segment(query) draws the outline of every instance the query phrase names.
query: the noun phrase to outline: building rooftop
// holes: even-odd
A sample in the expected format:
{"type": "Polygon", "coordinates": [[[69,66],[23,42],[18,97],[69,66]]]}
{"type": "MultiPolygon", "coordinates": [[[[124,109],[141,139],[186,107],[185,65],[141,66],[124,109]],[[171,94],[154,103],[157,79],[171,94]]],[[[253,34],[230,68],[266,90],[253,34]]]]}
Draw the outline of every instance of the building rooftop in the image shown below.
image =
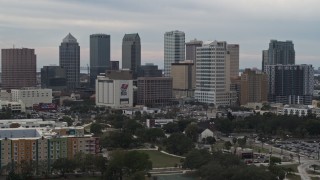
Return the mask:
{"type": "Polygon", "coordinates": [[[73,36],[72,36],[70,32],[63,40],[63,43],[77,43],[77,39],[73,36]]]}

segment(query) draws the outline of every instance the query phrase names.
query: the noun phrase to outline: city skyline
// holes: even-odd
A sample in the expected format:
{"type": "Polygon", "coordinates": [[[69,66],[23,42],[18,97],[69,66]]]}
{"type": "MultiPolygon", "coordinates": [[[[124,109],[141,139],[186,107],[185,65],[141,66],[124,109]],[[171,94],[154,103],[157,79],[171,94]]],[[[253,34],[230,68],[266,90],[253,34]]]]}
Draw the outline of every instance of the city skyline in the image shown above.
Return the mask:
{"type": "Polygon", "coordinates": [[[154,2],[142,0],[138,1],[131,1],[127,0],[110,2],[100,1],[71,1],[31,0],[26,3],[16,0],[1,0],[0,15],[0,44],[0,48],[21,47],[35,48],[38,56],[38,67],[53,64],[58,64],[59,58],[58,47],[61,37],[70,32],[77,38],[81,48],[81,67],[89,63],[89,35],[95,33],[111,34],[111,60],[117,60],[121,62],[121,41],[124,34],[129,33],[139,33],[142,44],[142,64],[149,62],[157,64],[163,70],[163,32],[178,30],[185,32],[187,42],[195,38],[205,41],[210,40],[226,41],[230,43],[235,43],[241,45],[240,56],[240,68],[251,67],[261,67],[261,51],[267,48],[270,39],[285,40],[292,40],[295,44],[297,64],[313,64],[315,68],[320,66],[320,56],[317,31],[319,27],[319,18],[320,14],[317,10],[320,2],[315,0],[300,1],[296,0],[287,0],[281,1],[273,0],[265,1],[243,0],[237,1],[231,0],[216,2],[207,0],[199,1],[185,1],[177,0],[173,2],[166,0],[159,2],[154,2]]]}

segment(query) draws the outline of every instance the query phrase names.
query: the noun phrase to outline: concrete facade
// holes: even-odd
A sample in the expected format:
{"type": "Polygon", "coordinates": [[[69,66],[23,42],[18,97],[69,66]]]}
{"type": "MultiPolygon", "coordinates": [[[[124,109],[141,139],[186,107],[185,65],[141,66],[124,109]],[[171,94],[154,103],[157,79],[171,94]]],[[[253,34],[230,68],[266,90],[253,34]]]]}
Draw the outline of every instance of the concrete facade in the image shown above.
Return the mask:
{"type": "Polygon", "coordinates": [[[119,79],[115,80],[107,77],[99,77],[99,75],[96,81],[96,105],[99,106],[106,106],[114,108],[128,107],[132,107],[133,105],[133,80],[119,79]]]}
{"type": "Polygon", "coordinates": [[[182,61],[178,63],[173,63],[171,68],[171,72],[173,80],[173,91],[174,97],[179,98],[190,97],[194,97],[194,93],[196,80],[195,75],[195,64],[191,61],[182,61]]]}
{"type": "Polygon", "coordinates": [[[213,104],[216,106],[226,106],[235,104],[237,100],[236,92],[230,90],[230,55],[227,49],[227,43],[224,41],[214,41],[203,44],[203,46],[197,48],[196,71],[196,82],[195,99],[203,103],[213,104]]]}
{"type": "Polygon", "coordinates": [[[266,74],[262,72],[256,71],[250,69],[246,69],[245,72],[242,73],[241,78],[241,88],[240,105],[245,105],[248,103],[256,103],[267,102],[268,98],[268,79],[266,74]]]}
{"type": "Polygon", "coordinates": [[[12,97],[12,101],[17,102],[20,100],[24,103],[26,107],[33,107],[34,104],[45,103],[52,103],[52,98],[53,100],[52,94],[52,90],[50,89],[32,88],[23,88],[21,89],[12,89],[11,91],[12,97]]]}

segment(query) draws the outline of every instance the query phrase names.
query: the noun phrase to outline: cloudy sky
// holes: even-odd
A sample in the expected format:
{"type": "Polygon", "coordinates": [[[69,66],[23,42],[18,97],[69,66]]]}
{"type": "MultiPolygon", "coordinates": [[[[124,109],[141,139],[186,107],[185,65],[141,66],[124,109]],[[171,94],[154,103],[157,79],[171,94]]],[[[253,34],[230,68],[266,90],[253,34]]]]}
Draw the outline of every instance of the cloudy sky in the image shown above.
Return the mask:
{"type": "Polygon", "coordinates": [[[295,43],[296,57],[296,63],[312,64],[316,67],[320,67],[320,14],[319,10],[320,0],[183,0],[0,0],[0,48],[22,47],[35,48],[39,69],[44,65],[58,64],[58,47],[65,36],[70,32],[77,38],[81,48],[81,67],[89,63],[89,35],[95,33],[105,33],[111,35],[111,60],[121,60],[121,42],[124,34],[138,32],[141,38],[142,46],[142,63],[151,62],[163,67],[163,32],[174,30],[180,30],[185,32],[187,41],[196,38],[202,40],[224,40],[230,43],[240,43],[240,67],[261,67],[261,50],[267,49],[270,39],[285,40],[291,40],[295,43]]]}

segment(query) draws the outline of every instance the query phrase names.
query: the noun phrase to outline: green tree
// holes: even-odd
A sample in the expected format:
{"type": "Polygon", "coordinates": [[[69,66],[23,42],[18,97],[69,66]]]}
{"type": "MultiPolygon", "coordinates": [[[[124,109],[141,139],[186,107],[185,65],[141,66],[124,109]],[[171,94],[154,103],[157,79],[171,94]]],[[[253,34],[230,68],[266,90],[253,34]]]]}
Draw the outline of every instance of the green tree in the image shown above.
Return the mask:
{"type": "Polygon", "coordinates": [[[186,168],[193,169],[197,169],[199,168],[203,165],[208,163],[211,159],[212,158],[210,154],[207,150],[195,150],[197,149],[190,151],[187,155],[183,164],[183,167],[186,168]]]}
{"type": "Polygon", "coordinates": [[[55,161],[54,162],[52,165],[52,169],[55,170],[56,170],[61,173],[62,177],[63,175],[64,177],[65,173],[74,171],[76,167],[75,161],[64,158],[60,158],[55,161]]]}
{"type": "Polygon", "coordinates": [[[170,137],[166,139],[164,143],[166,147],[167,150],[171,153],[175,154],[182,155],[186,153],[194,147],[192,140],[184,135],[185,134],[179,133],[173,133],[170,137]]]}
{"type": "Polygon", "coordinates": [[[198,137],[198,133],[199,129],[197,125],[192,123],[190,124],[186,127],[185,132],[186,136],[193,140],[195,142],[197,141],[198,137]]]}
{"type": "Polygon", "coordinates": [[[230,141],[226,141],[224,144],[225,149],[230,150],[230,149],[232,145],[230,141]]]}
{"type": "Polygon", "coordinates": [[[106,172],[107,168],[107,158],[106,158],[102,156],[99,155],[94,157],[94,162],[93,162],[95,167],[97,171],[101,172],[101,176],[103,177],[105,172],[106,172]]]}
{"type": "Polygon", "coordinates": [[[102,133],[103,126],[101,124],[97,123],[92,123],[90,127],[90,132],[93,133],[95,134],[93,135],[100,136],[102,133]]]}
{"type": "Polygon", "coordinates": [[[68,126],[72,126],[72,125],[74,121],[72,120],[73,119],[68,116],[63,116],[62,119],[63,122],[67,122],[68,126]]]}
{"type": "Polygon", "coordinates": [[[178,124],[173,122],[172,122],[165,124],[163,127],[163,128],[165,132],[170,134],[180,132],[180,129],[178,124]]]}
{"type": "Polygon", "coordinates": [[[131,134],[124,132],[111,132],[109,135],[102,138],[101,143],[102,147],[107,148],[121,148],[125,149],[137,147],[138,146],[138,142],[133,138],[132,134],[131,134]]]}

